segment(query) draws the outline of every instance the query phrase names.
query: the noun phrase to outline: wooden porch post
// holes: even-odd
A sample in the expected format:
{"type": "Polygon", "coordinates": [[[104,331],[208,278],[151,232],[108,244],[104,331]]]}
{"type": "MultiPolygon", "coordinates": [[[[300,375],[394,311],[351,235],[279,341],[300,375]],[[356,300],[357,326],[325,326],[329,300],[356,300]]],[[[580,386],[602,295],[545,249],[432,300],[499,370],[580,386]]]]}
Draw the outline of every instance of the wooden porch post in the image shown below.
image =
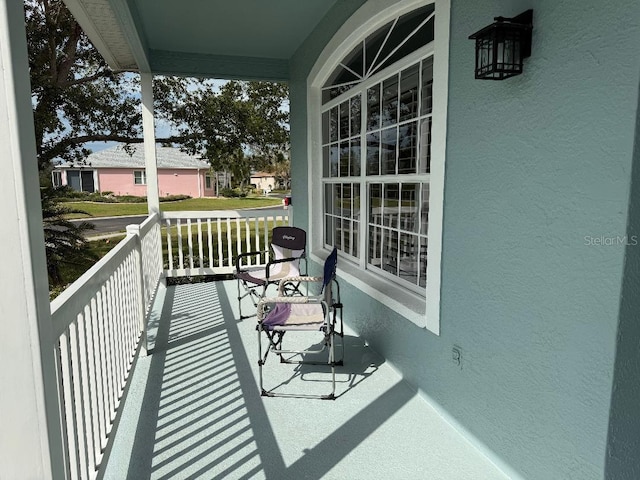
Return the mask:
{"type": "Polygon", "coordinates": [[[0,227],[0,253],[2,273],[0,277],[0,309],[2,321],[2,337],[0,344],[0,478],[15,478],[62,479],[64,475],[63,451],[55,366],[54,343],[50,312],[40,194],[28,68],[23,4],[21,0],[0,1],[0,155],[4,168],[4,174],[0,176],[0,201],[4,207],[0,227]]]}
{"type": "Polygon", "coordinates": [[[159,206],[159,193],[156,150],[155,130],[153,100],[153,91],[152,86],[153,74],[141,71],[142,110],[143,124],[144,148],[146,169],[147,195],[148,211],[150,215],[154,213],[160,213],[159,206]]]}

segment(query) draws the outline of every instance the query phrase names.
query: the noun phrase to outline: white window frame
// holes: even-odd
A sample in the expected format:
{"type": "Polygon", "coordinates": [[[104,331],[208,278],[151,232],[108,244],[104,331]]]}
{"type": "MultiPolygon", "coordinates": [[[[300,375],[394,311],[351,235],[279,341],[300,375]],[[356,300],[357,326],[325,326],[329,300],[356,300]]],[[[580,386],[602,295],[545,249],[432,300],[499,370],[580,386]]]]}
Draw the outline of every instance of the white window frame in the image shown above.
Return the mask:
{"type": "Polygon", "coordinates": [[[144,170],[134,170],[133,174],[134,184],[135,185],[147,185],[146,171],[144,170]],[[140,183],[136,182],[137,178],[136,174],[138,174],[139,172],[141,181],[140,183]]]}
{"type": "MultiPolygon", "coordinates": [[[[307,81],[308,141],[308,183],[311,187],[309,232],[311,256],[314,260],[322,262],[328,253],[323,244],[323,232],[324,214],[322,171],[322,131],[321,122],[322,100],[322,87],[339,62],[364,38],[395,18],[430,3],[435,3],[435,37],[432,45],[434,56],[431,160],[428,233],[429,245],[427,256],[427,284],[424,296],[410,291],[399,283],[392,282],[364,269],[365,252],[361,252],[361,262],[353,262],[343,255],[338,265],[338,274],[359,289],[383,303],[420,327],[424,327],[436,335],[440,335],[440,300],[444,180],[446,145],[446,118],[447,110],[450,14],[450,0],[397,0],[393,3],[370,0],[347,20],[326,46],[313,67],[307,81]]],[[[408,55],[402,62],[405,66],[424,53],[421,48],[417,53],[408,55]]],[[[353,181],[348,177],[344,177],[343,182],[353,181]]]]}

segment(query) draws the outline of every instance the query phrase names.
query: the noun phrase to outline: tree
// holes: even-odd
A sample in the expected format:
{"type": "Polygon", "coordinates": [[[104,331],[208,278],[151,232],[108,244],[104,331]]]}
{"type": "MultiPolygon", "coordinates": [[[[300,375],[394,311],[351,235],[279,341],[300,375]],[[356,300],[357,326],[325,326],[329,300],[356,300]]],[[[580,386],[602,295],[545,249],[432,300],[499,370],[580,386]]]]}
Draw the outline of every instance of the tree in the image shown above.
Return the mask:
{"type": "MultiPolygon", "coordinates": [[[[81,161],[89,152],[85,147],[88,142],[113,141],[129,144],[142,142],[139,85],[138,75],[113,72],[98,53],[61,0],[25,0],[25,11],[38,161],[41,171],[48,171],[52,160],[57,158],[69,161],[81,161]]],[[[154,86],[156,115],[173,125],[179,135],[156,139],[161,143],[176,145],[210,160],[214,169],[232,170],[234,161],[242,158],[240,152],[259,158],[273,158],[274,152],[284,149],[288,143],[288,93],[286,85],[266,82],[229,82],[216,91],[207,82],[174,77],[155,77],[154,86]]]]}
{"type": "Polygon", "coordinates": [[[242,186],[248,181],[251,170],[273,168],[288,148],[289,138],[288,124],[289,120],[287,86],[283,84],[263,82],[241,82],[231,81],[222,86],[218,92],[211,89],[203,89],[188,97],[184,97],[184,102],[174,110],[174,120],[182,124],[179,128],[183,146],[191,153],[200,154],[210,162],[215,171],[229,171],[242,186]]]}
{"type": "MultiPolygon", "coordinates": [[[[135,74],[113,72],[96,50],[61,0],[24,0],[37,157],[43,186],[50,186],[51,161],[57,159],[80,164],[89,153],[87,143],[99,141],[113,141],[128,144],[143,142],[140,111],[139,78],[135,74]]],[[[175,145],[209,159],[214,167],[243,175],[253,167],[256,152],[267,158],[275,145],[286,145],[288,133],[284,125],[288,114],[279,110],[286,99],[286,87],[276,84],[230,82],[215,93],[208,82],[166,77],[154,79],[155,114],[174,125],[179,135],[156,139],[161,143],[175,145]]],[[[50,277],[53,282],[63,281],[58,266],[63,261],[85,260],[83,230],[64,220],[67,212],[58,204],[55,191],[45,187],[42,197],[50,277]]]]}
{"type": "Polygon", "coordinates": [[[284,153],[281,152],[276,155],[274,163],[269,171],[274,174],[276,181],[284,188],[289,190],[291,182],[290,165],[290,157],[284,153]]]}

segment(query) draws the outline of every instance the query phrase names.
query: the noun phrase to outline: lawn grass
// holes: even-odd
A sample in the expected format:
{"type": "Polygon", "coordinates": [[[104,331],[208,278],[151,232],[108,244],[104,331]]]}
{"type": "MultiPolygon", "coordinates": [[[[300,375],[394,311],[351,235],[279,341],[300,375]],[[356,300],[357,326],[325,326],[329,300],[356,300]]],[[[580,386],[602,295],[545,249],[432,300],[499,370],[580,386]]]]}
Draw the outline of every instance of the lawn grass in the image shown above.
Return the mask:
{"type": "MultiPolygon", "coordinates": [[[[207,238],[208,230],[206,222],[202,224],[203,253],[204,259],[199,257],[197,222],[193,221],[191,231],[191,237],[193,248],[193,254],[194,267],[209,266],[209,255],[214,266],[219,268],[219,249],[221,248],[225,267],[227,256],[230,250],[233,257],[238,256],[237,241],[238,232],[235,220],[231,225],[231,244],[228,243],[227,232],[228,228],[226,221],[221,223],[222,245],[218,245],[218,231],[217,222],[211,222],[212,244],[212,251],[209,251],[207,238]]],[[[61,266],[65,285],[50,287],[50,300],[56,297],[70,284],[76,280],[95,263],[125,238],[125,234],[105,239],[87,241],[88,248],[96,257],[95,262],[87,262],[80,264],[70,265],[66,264],[61,266]]],[[[182,220],[180,230],[184,264],[186,268],[190,268],[189,243],[189,232],[186,220],[182,220]]],[[[179,268],[178,232],[174,222],[170,230],[172,245],[173,269],[179,268]]],[[[168,255],[167,228],[164,224],[161,228],[162,254],[164,268],[169,268],[168,255]]],[[[268,234],[268,244],[271,240],[272,230],[275,226],[284,225],[284,221],[269,220],[266,227],[268,234]]],[[[243,220],[240,230],[241,241],[240,246],[241,252],[246,250],[246,228],[243,220]]],[[[249,230],[251,249],[255,248],[255,223],[249,222],[249,230]]],[[[263,230],[261,230],[260,239],[260,249],[265,250],[263,230]]],[[[260,261],[266,261],[263,254],[260,261]]],[[[255,262],[255,257],[251,257],[251,261],[255,262]]],[[[259,228],[264,228],[262,221],[259,228]]]]}
{"type": "MultiPolygon", "coordinates": [[[[161,211],[195,211],[218,210],[232,210],[273,206],[277,206],[282,204],[282,200],[278,198],[195,198],[172,202],[164,202],[160,203],[160,207],[161,211]]],[[[93,217],[103,217],[133,215],[145,215],[148,211],[147,203],[110,203],[88,202],[66,202],[64,205],[74,209],[81,210],[93,217]]],[[[86,216],[81,214],[72,214],[68,218],[86,218],[86,216]]]]}
{"type": "MultiPolygon", "coordinates": [[[[226,267],[230,249],[232,258],[234,258],[240,253],[255,249],[255,236],[256,230],[254,221],[249,223],[250,250],[247,250],[246,241],[246,223],[241,221],[240,236],[240,251],[238,251],[238,233],[237,226],[234,220],[231,225],[230,235],[232,243],[228,243],[228,230],[226,222],[221,223],[220,230],[222,238],[222,244],[218,246],[218,230],[216,221],[211,223],[212,245],[212,252],[208,247],[208,234],[206,222],[201,224],[202,232],[203,254],[204,258],[199,258],[198,236],[197,223],[193,221],[191,229],[191,236],[193,252],[194,267],[208,267],[210,256],[214,267],[220,267],[219,260],[219,249],[222,249],[223,262],[226,267]]],[[[183,220],[180,227],[182,248],[185,268],[189,268],[189,231],[183,220]]],[[[173,224],[170,232],[172,243],[173,268],[177,270],[179,261],[179,247],[177,226],[173,224]]],[[[163,259],[164,267],[168,269],[168,253],[167,228],[163,225],[161,235],[162,239],[163,259]]],[[[272,219],[268,221],[266,226],[267,234],[267,246],[271,241],[273,227],[285,225],[285,221],[272,219]]],[[[264,241],[264,231],[265,225],[261,222],[259,226],[260,230],[260,250],[267,250],[264,241]]],[[[266,262],[264,255],[261,255],[261,261],[266,262]]],[[[256,257],[252,257],[250,262],[254,263],[256,257]]]]}

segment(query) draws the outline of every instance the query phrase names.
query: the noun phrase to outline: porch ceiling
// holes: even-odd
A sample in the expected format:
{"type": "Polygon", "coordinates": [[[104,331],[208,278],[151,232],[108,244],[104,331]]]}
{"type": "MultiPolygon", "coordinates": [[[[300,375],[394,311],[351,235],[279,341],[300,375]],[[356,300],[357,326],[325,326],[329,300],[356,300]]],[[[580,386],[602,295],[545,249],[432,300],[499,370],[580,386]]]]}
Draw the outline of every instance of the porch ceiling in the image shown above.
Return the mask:
{"type": "Polygon", "coordinates": [[[337,0],[236,0],[232,2],[224,0],[91,0],[64,0],[84,30],[112,68],[117,70],[144,71],[160,74],[270,80],[287,80],[289,60],[298,48],[337,0]]]}

